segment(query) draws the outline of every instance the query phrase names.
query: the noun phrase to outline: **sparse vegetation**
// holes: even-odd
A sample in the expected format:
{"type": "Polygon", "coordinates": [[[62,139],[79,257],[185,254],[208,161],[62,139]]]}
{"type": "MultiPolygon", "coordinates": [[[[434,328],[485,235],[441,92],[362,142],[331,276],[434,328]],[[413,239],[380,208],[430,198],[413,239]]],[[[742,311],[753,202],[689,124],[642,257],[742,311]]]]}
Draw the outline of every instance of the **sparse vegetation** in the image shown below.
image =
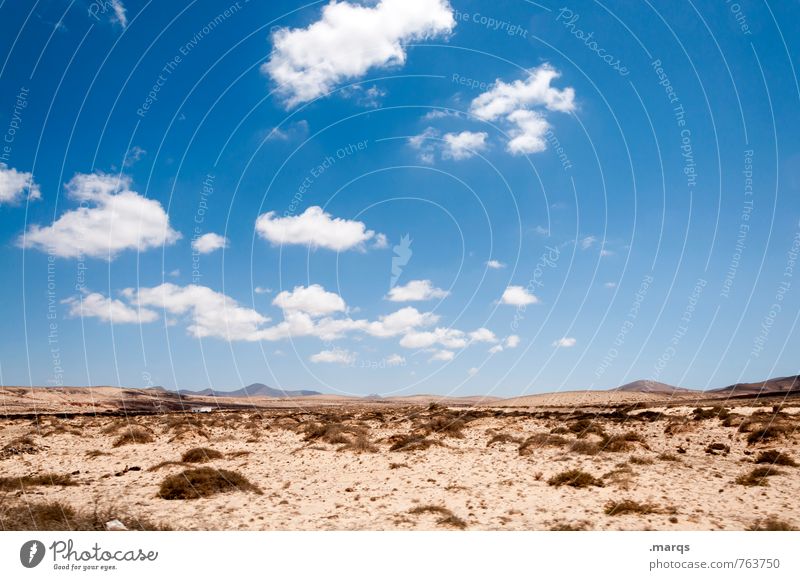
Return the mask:
{"type": "Polygon", "coordinates": [[[763,486],[767,485],[767,477],[773,476],[782,474],[781,472],[769,467],[757,467],[747,474],[742,475],[736,478],[735,483],[744,486],[763,486]]]}
{"type": "Polygon", "coordinates": [[[602,451],[613,452],[625,452],[630,450],[633,443],[639,443],[644,445],[644,441],[640,434],[633,431],[629,431],[624,433],[606,436],[603,439],[600,443],[600,447],[602,451]]]}
{"type": "Polygon", "coordinates": [[[0,477],[0,491],[14,491],[23,490],[27,487],[44,486],[67,486],[78,485],[72,480],[70,475],[65,475],[50,473],[28,475],[16,477],[0,477]]]}
{"type": "Polygon", "coordinates": [[[436,523],[441,526],[459,529],[465,529],[467,526],[466,522],[462,519],[458,517],[450,510],[443,506],[428,504],[429,505],[418,506],[409,510],[409,513],[413,515],[434,514],[441,516],[436,523]]]}
{"type": "Polygon", "coordinates": [[[651,504],[638,502],[630,499],[624,499],[626,500],[615,501],[611,501],[606,504],[604,511],[606,515],[612,516],[616,516],[628,514],[641,514],[643,515],[657,513],[656,507],[651,504]]]}
{"type": "Polygon", "coordinates": [[[569,440],[561,436],[548,433],[535,433],[524,440],[519,446],[518,452],[520,456],[526,456],[531,454],[538,448],[547,446],[558,447],[566,445],[569,441],[569,440]]]}
{"type": "Polygon", "coordinates": [[[494,433],[486,445],[489,447],[496,443],[513,443],[518,445],[521,443],[521,439],[517,437],[504,433],[494,433]]]}
{"type": "Polygon", "coordinates": [[[12,456],[37,453],[41,448],[37,445],[35,443],[31,436],[26,435],[14,439],[4,446],[0,451],[0,459],[4,459],[12,456]]]}
{"type": "Polygon", "coordinates": [[[163,499],[171,500],[182,499],[194,499],[211,496],[220,493],[235,491],[244,491],[262,494],[261,490],[243,476],[235,472],[222,469],[218,470],[207,467],[201,467],[194,469],[189,469],[175,475],[170,476],[162,481],[158,494],[163,499]]]}
{"type": "Polygon", "coordinates": [[[114,448],[130,444],[140,444],[149,443],[154,441],[152,434],[145,428],[138,426],[130,426],[124,430],[120,436],[112,443],[114,448]]]}
{"type": "Polygon", "coordinates": [[[18,530],[63,531],[101,531],[106,529],[105,523],[113,519],[120,519],[129,530],[162,531],[171,530],[168,526],[155,523],[147,519],[121,514],[112,508],[100,509],[96,506],[92,511],[79,512],[68,505],[58,502],[26,502],[19,505],[0,504],[0,529],[9,531],[18,530]]]}
{"type": "Polygon", "coordinates": [[[413,434],[403,435],[393,438],[389,451],[411,451],[424,450],[435,445],[442,445],[442,443],[433,439],[429,439],[421,435],[413,434]]]}
{"type": "Polygon", "coordinates": [[[670,461],[675,462],[680,461],[680,458],[676,455],[672,453],[667,452],[663,452],[658,455],[657,458],[658,459],[662,461],[670,461]]]}
{"type": "Polygon", "coordinates": [[[776,450],[767,450],[759,453],[755,461],[758,464],[767,464],[794,467],[798,465],[796,461],[788,455],[776,450]]]}
{"type": "Polygon", "coordinates": [[[586,472],[576,469],[572,469],[560,473],[550,478],[547,483],[552,486],[557,486],[566,485],[571,487],[582,488],[594,486],[599,487],[603,487],[603,482],[592,475],[586,472]]]}
{"type": "Polygon", "coordinates": [[[214,459],[218,459],[223,457],[222,453],[213,449],[203,447],[199,447],[188,450],[181,456],[181,462],[188,463],[204,463],[214,459]]]}
{"type": "Polygon", "coordinates": [[[359,435],[349,442],[341,446],[338,450],[341,451],[352,451],[358,453],[374,453],[378,451],[378,448],[364,435],[359,435]]]}
{"type": "Polygon", "coordinates": [[[746,529],[750,531],[797,531],[797,528],[786,522],[775,517],[769,517],[762,520],[758,520],[746,529]]]}

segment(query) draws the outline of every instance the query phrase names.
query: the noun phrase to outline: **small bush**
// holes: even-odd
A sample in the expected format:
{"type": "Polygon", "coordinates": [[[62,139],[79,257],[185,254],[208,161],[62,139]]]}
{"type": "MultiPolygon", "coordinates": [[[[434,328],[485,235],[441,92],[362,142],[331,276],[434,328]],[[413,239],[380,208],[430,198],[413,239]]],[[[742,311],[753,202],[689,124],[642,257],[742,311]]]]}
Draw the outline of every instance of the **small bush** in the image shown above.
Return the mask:
{"type": "Polygon", "coordinates": [[[186,470],[178,474],[170,476],[162,481],[158,494],[163,499],[171,500],[178,499],[195,499],[233,491],[248,491],[261,495],[262,491],[243,476],[235,472],[222,469],[218,470],[206,467],[186,470]]]}
{"type": "Polygon", "coordinates": [[[550,531],[583,531],[587,530],[589,526],[589,522],[585,521],[579,521],[571,523],[559,523],[555,524],[550,527],[550,531]]]}
{"type": "Polygon", "coordinates": [[[705,453],[713,455],[723,454],[727,455],[730,451],[730,447],[725,444],[716,442],[718,443],[710,443],[705,449],[705,453]]]}
{"type": "Polygon", "coordinates": [[[536,448],[547,446],[553,446],[558,447],[566,445],[569,441],[565,438],[558,435],[554,435],[549,433],[537,433],[528,437],[520,444],[518,452],[520,456],[526,456],[532,454],[536,448]]]}
{"type": "Polygon", "coordinates": [[[351,441],[341,446],[338,450],[341,451],[352,451],[358,453],[374,453],[378,451],[378,449],[366,436],[360,435],[351,441]]]}
{"type": "Polygon", "coordinates": [[[511,443],[520,444],[522,439],[505,433],[498,433],[493,435],[487,444],[487,447],[491,446],[496,443],[511,443]]]}
{"type": "Polygon", "coordinates": [[[130,444],[141,444],[153,442],[155,440],[149,431],[139,426],[131,426],[123,431],[123,433],[117,438],[113,444],[114,448],[130,444]]]}
{"type": "Polygon", "coordinates": [[[783,453],[776,450],[765,450],[767,451],[760,452],[755,461],[758,464],[767,464],[794,467],[798,465],[796,461],[786,454],[783,453]]]}
{"type": "Polygon", "coordinates": [[[607,435],[600,424],[588,419],[581,419],[568,426],[569,431],[576,434],[579,438],[583,438],[590,434],[594,434],[604,438],[607,435]]]}
{"type": "Polygon", "coordinates": [[[693,410],[693,415],[695,420],[703,420],[717,418],[723,420],[727,418],[730,414],[729,410],[725,408],[717,406],[715,406],[710,409],[697,408],[693,410]]]}
{"type": "Polygon", "coordinates": [[[606,515],[615,516],[634,513],[637,514],[650,514],[657,513],[656,508],[650,504],[644,504],[628,499],[629,500],[613,501],[613,500],[606,504],[604,511],[605,511],[606,515]]]}
{"type": "Polygon", "coordinates": [[[797,531],[797,529],[789,523],[774,517],[769,517],[763,520],[758,520],[752,525],[747,528],[750,531],[797,531]]]}
{"type": "Polygon", "coordinates": [[[204,463],[216,459],[222,458],[223,454],[220,452],[209,448],[199,447],[188,450],[181,456],[181,462],[188,463],[204,463]]]}
{"type": "Polygon", "coordinates": [[[432,446],[437,445],[442,445],[439,441],[433,440],[420,435],[411,434],[409,435],[401,435],[395,438],[393,444],[390,446],[389,451],[402,451],[407,452],[427,449],[432,446]]]}
{"type": "Polygon", "coordinates": [[[628,461],[632,464],[637,465],[649,465],[654,463],[653,459],[649,457],[641,456],[631,456],[628,461]]]}
{"type": "Polygon", "coordinates": [[[749,473],[736,478],[735,483],[740,485],[749,486],[763,486],[767,485],[767,477],[781,474],[780,471],[767,467],[759,467],[754,469],[749,473]]]}
{"type": "Polygon", "coordinates": [[[464,437],[462,431],[467,424],[462,419],[454,418],[447,415],[438,415],[433,417],[421,427],[425,430],[432,433],[439,433],[446,436],[460,439],[464,437]]]}
{"type": "Polygon", "coordinates": [[[632,443],[644,443],[643,439],[637,432],[629,431],[624,433],[612,435],[604,437],[600,444],[601,450],[609,452],[625,452],[631,449],[632,443]]]}
{"type": "Polygon", "coordinates": [[[102,509],[95,508],[93,511],[79,512],[68,505],[57,502],[33,503],[27,502],[21,505],[13,506],[0,506],[0,529],[11,531],[15,530],[20,531],[34,530],[43,531],[105,531],[105,523],[113,519],[120,519],[129,530],[143,530],[160,531],[171,530],[167,526],[154,523],[146,519],[130,516],[121,515],[112,508],[102,509]]]}
{"type": "Polygon", "coordinates": [[[13,456],[28,454],[35,454],[41,449],[28,434],[14,439],[3,447],[0,451],[0,459],[4,459],[13,456]]]}
{"type": "Polygon", "coordinates": [[[585,455],[595,455],[599,453],[601,449],[598,443],[590,441],[584,440],[575,441],[570,445],[569,450],[573,452],[585,455]]]}
{"type": "Polygon", "coordinates": [[[681,460],[675,454],[667,452],[663,452],[658,455],[657,458],[658,459],[662,461],[672,461],[676,462],[681,460]]]}
{"type": "Polygon", "coordinates": [[[409,513],[413,515],[432,514],[437,514],[441,516],[436,523],[444,527],[448,527],[460,529],[464,529],[468,526],[465,521],[458,517],[450,510],[443,506],[428,504],[429,505],[418,506],[409,510],[409,513]]]}
{"type": "Polygon", "coordinates": [[[78,485],[72,480],[70,475],[63,475],[47,473],[45,474],[40,474],[17,477],[0,477],[0,490],[5,491],[16,491],[27,487],[42,486],[67,486],[78,485]]]}
{"type": "Polygon", "coordinates": [[[753,444],[771,441],[774,440],[783,435],[787,432],[787,427],[783,425],[772,425],[768,426],[762,426],[749,433],[747,440],[747,444],[753,444]]]}
{"type": "Polygon", "coordinates": [[[583,488],[592,486],[603,487],[603,482],[588,473],[577,469],[572,469],[560,473],[552,477],[548,480],[548,484],[552,486],[558,486],[565,485],[578,488],[583,488]]]}

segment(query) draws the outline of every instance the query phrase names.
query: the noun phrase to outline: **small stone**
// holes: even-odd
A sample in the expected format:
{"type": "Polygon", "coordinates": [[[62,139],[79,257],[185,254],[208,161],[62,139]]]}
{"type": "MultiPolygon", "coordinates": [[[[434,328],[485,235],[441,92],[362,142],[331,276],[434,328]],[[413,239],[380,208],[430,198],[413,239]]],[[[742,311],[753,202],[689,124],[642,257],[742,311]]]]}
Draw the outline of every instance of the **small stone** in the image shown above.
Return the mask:
{"type": "Polygon", "coordinates": [[[107,531],[127,531],[128,529],[119,519],[114,519],[106,522],[105,527],[107,531]]]}

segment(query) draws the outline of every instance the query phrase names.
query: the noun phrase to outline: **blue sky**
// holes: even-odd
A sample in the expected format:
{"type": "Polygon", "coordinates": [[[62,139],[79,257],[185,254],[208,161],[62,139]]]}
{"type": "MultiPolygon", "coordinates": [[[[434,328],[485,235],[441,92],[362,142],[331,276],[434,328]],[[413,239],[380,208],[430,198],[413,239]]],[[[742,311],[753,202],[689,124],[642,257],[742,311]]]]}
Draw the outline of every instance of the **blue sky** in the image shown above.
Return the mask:
{"type": "Polygon", "coordinates": [[[51,1],[0,5],[0,133],[0,217],[2,240],[0,379],[6,385],[101,385],[237,388],[251,382],[348,394],[489,393],[501,396],[565,389],[610,387],[643,377],[697,389],[797,373],[800,225],[797,55],[799,13],[795,3],[657,2],[574,3],[413,0],[351,3],[51,1]]]}

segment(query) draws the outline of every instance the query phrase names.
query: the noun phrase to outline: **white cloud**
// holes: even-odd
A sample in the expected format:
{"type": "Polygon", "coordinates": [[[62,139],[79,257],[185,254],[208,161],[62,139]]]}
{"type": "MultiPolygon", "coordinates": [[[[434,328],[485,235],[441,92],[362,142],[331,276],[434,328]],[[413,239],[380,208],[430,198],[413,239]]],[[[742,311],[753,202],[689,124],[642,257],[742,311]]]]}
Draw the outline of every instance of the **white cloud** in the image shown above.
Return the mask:
{"type": "Polygon", "coordinates": [[[539,235],[544,236],[548,236],[549,234],[549,230],[540,225],[538,225],[534,228],[534,232],[539,235]]]}
{"type": "Polygon", "coordinates": [[[260,286],[256,286],[253,291],[257,294],[268,294],[272,292],[272,289],[270,288],[260,286]]]}
{"type": "Polygon", "coordinates": [[[24,199],[27,194],[27,200],[37,200],[41,198],[41,193],[39,187],[33,180],[32,174],[28,172],[20,172],[15,169],[8,167],[5,163],[0,163],[0,205],[5,204],[14,204],[18,203],[24,199]]]}
{"type": "Polygon", "coordinates": [[[486,262],[486,266],[491,269],[501,269],[507,266],[506,265],[506,264],[494,259],[493,259],[486,262]]]}
{"type": "Polygon", "coordinates": [[[479,329],[469,333],[469,337],[472,342],[480,342],[493,343],[497,342],[497,338],[493,332],[488,329],[484,328],[479,329]]]}
{"type": "Polygon", "coordinates": [[[472,101],[470,109],[475,116],[486,121],[506,120],[512,127],[509,132],[511,136],[506,149],[513,154],[537,153],[546,149],[546,133],[550,127],[543,112],[533,109],[541,106],[548,110],[566,113],[575,110],[574,89],[570,87],[560,90],[552,87],[551,82],[561,74],[548,64],[544,64],[538,67],[529,69],[527,78],[508,83],[498,79],[491,89],[481,94],[472,101]]]}
{"type": "Polygon", "coordinates": [[[139,146],[135,145],[128,151],[123,163],[123,167],[128,167],[132,166],[140,160],[146,155],[147,151],[139,146]]]}
{"type": "Polygon", "coordinates": [[[111,5],[113,9],[114,13],[114,20],[120,24],[124,28],[126,28],[128,24],[128,21],[126,13],[126,9],[123,4],[121,0],[111,0],[111,5]]]}
{"type": "Polygon", "coordinates": [[[602,257],[608,257],[614,255],[614,252],[610,250],[602,249],[601,248],[600,255],[602,257]]]}
{"type": "Polygon", "coordinates": [[[450,361],[454,359],[455,353],[451,351],[445,350],[437,350],[430,359],[430,361],[450,361]]]}
{"type": "Polygon", "coordinates": [[[499,352],[503,351],[503,346],[502,346],[498,344],[489,349],[489,353],[491,354],[495,354],[499,352]]]}
{"type": "Polygon", "coordinates": [[[446,159],[461,160],[471,158],[478,152],[485,150],[487,145],[486,140],[489,135],[485,132],[477,132],[463,131],[459,133],[448,133],[443,136],[443,146],[442,157],[446,159]]]}
{"type": "Polygon", "coordinates": [[[321,18],[307,27],[293,29],[281,28],[272,35],[274,50],[268,62],[262,64],[261,71],[271,77],[278,85],[278,92],[284,96],[289,107],[311,100],[328,92],[339,82],[364,76],[370,69],[404,64],[406,58],[405,45],[411,42],[444,35],[450,32],[455,26],[452,10],[447,0],[382,0],[373,6],[332,1],[323,8],[321,18]]]}
{"type": "Polygon", "coordinates": [[[444,298],[449,295],[449,292],[433,286],[430,280],[413,280],[402,286],[396,286],[390,289],[387,299],[394,302],[424,301],[434,299],[444,298]]]}
{"type": "Polygon", "coordinates": [[[405,348],[414,349],[429,348],[437,344],[447,348],[462,348],[466,347],[468,343],[464,332],[456,329],[448,328],[437,328],[431,331],[412,331],[405,334],[400,341],[400,345],[405,348]]]}
{"type": "Polygon", "coordinates": [[[553,346],[560,348],[569,348],[575,346],[576,342],[577,342],[575,338],[569,337],[564,337],[557,340],[552,343],[552,347],[553,346]]]}
{"type": "Polygon", "coordinates": [[[345,311],[346,307],[345,301],[336,293],[326,291],[323,287],[317,284],[306,287],[297,286],[291,291],[281,291],[273,301],[274,305],[288,312],[300,312],[305,313],[313,317],[317,317],[345,311]]]}
{"type": "Polygon", "coordinates": [[[260,215],[256,221],[256,230],[259,236],[275,244],[294,244],[325,248],[337,251],[343,251],[355,248],[363,248],[364,243],[376,236],[375,231],[367,230],[364,223],[358,221],[334,218],[317,206],[308,207],[301,215],[279,218],[274,211],[260,215]]]}
{"type": "Polygon", "coordinates": [[[372,248],[377,249],[384,249],[388,247],[388,240],[385,234],[379,233],[375,236],[372,246],[372,248]]]}
{"type": "Polygon", "coordinates": [[[506,338],[504,343],[506,347],[511,349],[515,348],[519,345],[520,341],[520,337],[517,335],[511,335],[506,338]]]}
{"type": "Polygon", "coordinates": [[[310,361],[314,363],[329,363],[340,364],[345,366],[353,364],[356,359],[355,353],[342,349],[334,349],[330,350],[324,350],[311,356],[310,361]]]}
{"type": "Polygon", "coordinates": [[[194,285],[180,286],[170,283],[165,283],[153,288],[127,289],[123,291],[123,295],[131,304],[163,310],[174,316],[184,316],[189,322],[187,329],[191,335],[199,338],[214,337],[232,341],[237,340],[256,341],[261,339],[264,327],[270,319],[249,308],[242,306],[235,300],[223,294],[204,286],[194,285]]]}
{"type": "Polygon", "coordinates": [[[439,317],[431,313],[421,313],[413,307],[405,307],[391,314],[379,317],[378,321],[368,323],[364,328],[367,333],[373,336],[380,337],[387,337],[396,336],[410,332],[417,328],[431,325],[436,323],[439,317]]]}
{"type": "Polygon", "coordinates": [[[585,250],[590,249],[597,241],[597,237],[590,235],[583,238],[579,241],[581,249],[585,250]]]}
{"type": "Polygon", "coordinates": [[[605,288],[612,289],[617,287],[617,283],[613,282],[608,282],[604,283],[604,285],[605,288]]]}
{"type": "Polygon", "coordinates": [[[475,367],[471,367],[468,371],[469,376],[474,376],[479,373],[479,369],[475,367]]]}
{"type": "Polygon", "coordinates": [[[516,306],[522,306],[539,303],[539,299],[521,286],[512,285],[507,287],[502,296],[501,303],[516,306]]]}
{"type": "Polygon", "coordinates": [[[392,354],[385,359],[386,365],[391,367],[394,366],[404,366],[406,363],[406,358],[398,354],[392,354]]]}
{"type": "Polygon", "coordinates": [[[110,323],[145,323],[152,322],[158,319],[157,313],[151,310],[141,308],[139,309],[127,305],[120,300],[108,298],[98,293],[89,293],[84,295],[69,298],[61,301],[69,307],[68,315],[72,317],[93,317],[110,323]]]}
{"type": "Polygon", "coordinates": [[[172,244],[180,238],[180,234],[170,227],[168,216],[159,202],[145,197],[130,189],[130,178],[123,176],[117,177],[101,173],[89,174],[77,174],[66,186],[67,197],[82,204],[80,208],[66,212],[50,226],[32,225],[20,241],[23,246],[54,253],[58,257],[73,258],[84,256],[113,259],[121,251],[132,249],[140,251],[172,244]]]}
{"type": "Polygon", "coordinates": [[[192,241],[192,247],[194,251],[200,254],[207,254],[215,251],[219,249],[228,247],[229,242],[227,238],[215,233],[207,233],[197,238],[192,241]]]}

